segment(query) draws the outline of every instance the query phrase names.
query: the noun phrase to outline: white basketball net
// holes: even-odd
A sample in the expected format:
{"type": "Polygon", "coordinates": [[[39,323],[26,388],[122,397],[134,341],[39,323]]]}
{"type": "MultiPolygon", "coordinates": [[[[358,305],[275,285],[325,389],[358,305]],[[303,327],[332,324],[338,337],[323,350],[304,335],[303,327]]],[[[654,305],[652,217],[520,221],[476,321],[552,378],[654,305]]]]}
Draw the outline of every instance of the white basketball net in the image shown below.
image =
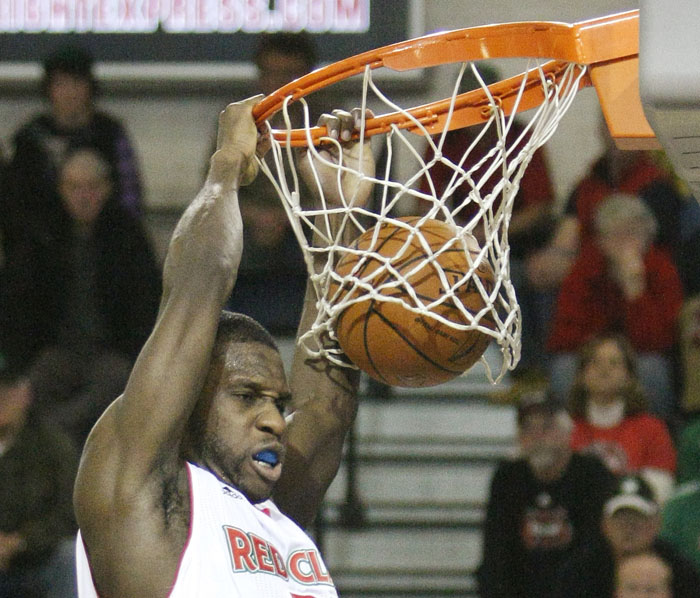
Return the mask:
{"type": "MultiPolygon", "coordinates": [[[[551,137],[574,98],[586,69],[582,65],[570,64],[564,76],[556,82],[539,70],[545,101],[537,108],[518,115],[519,95],[511,115],[506,116],[482,79],[475,63],[463,63],[455,83],[448,123],[465,69],[470,68],[489,98],[490,115],[458,162],[452,161],[441,155],[449,124],[442,134],[432,138],[426,129],[379,88],[368,67],[364,73],[361,105],[363,114],[368,106],[377,114],[387,110],[403,112],[419,129],[413,133],[393,125],[387,134],[375,136],[384,144],[387,165],[370,178],[361,173],[355,174],[374,183],[377,202],[371,209],[353,206],[353,197],[342,197],[340,206],[328,205],[317,178],[317,193],[321,199],[308,208],[300,187],[297,151],[272,137],[272,149],[260,163],[261,169],[274,185],[283,203],[303,252],[318,304],[318,316],[312,327],[298,342],[313,356],[324,356],[336,364],[353,367],[338,346],[334,329],[339,314],[350,304],[371,298],[380,301],[401,301],[406,308],[459,330],[476,329],[493,338],[500,348],[502,359],[500,371],[493,376],[488,363],[482,358],[489,380],[497,381],[520,360],[520,309],[510,277],[508,232],[514,202],[522,176],[536,150],[551,137]],[[381,295],[382,285],[373,284],[377,271],[363,278],[355,275],[357,268],[341,279],[333,269],[345,253],[358,251],[341,245],[343,229],[351,226],[361,232],[381,222],[389,222],[410,228],[428,252],[428,257],[409,272],[400,273],[384,258],[370,251],[393,275],[387,285],[404,287],[406,300],[381,295]],[[443,220],[453,225],[459,233],[448,245],[463,248],[471,268],[457,281],[447,279],[418,229],[422,221],[429,218],[443,220]],[[445,296],[427,303],[415,293],[406,279],[425,266],[428,261],[442,280],[445,296]],[[455,290],[472,281],[483,297],[486,308],[474,314],[455,299],[455,290]],[[452,172],[449,183],[440,195],[430,179],[430,168],[438,161],[447,165],[452,172]],[[430,309],[445,301],[459,305],[465,323],[457,323],[433,314],[430,309]],[[399,153],[403,161],[410,159],[415,162],[414,174],[402,182],[395,181],[396,157],[399,153]],[[474,271],[484,259],[488,261],[495,275],[492,290],[482,284],[474,271]],[[470,156],[489,129],[496,131],[497,143],[481,156],[470,156]],[[396,220],[396,215],[420,215],[404,208],[416,204],[416,200],[422,200],[421,220],[412,227],[396,220]],[[484,239],[479,254],[473,258],[467,247],[466,238],[477,232],[484,239]],[[415,147],[416,133],[422,133],[433,151],[424,153],[435,157],[425,162],[422,151],[415,147]],[[457,216],[466,206],[479,208],[466,224],[459,225],[457,216]],[[524,129],[518,137],[505,142],[516,115],[524,129]],[[464,197],[453,197],[454,191],[467,182],[471,191],[464,197]],[[339,301],[337,290],[341,284],[356,289],[339,301]],[[495,172],[500,180],[482,195],[484,184],[495,172]],[[343,221],[335,234],[331,233],[330,215],[343,221]],[[322,240],[321,247],[313,247],[308,240],[314,235],[322,240]],[[422,177],[428,177],[428,193],[420,190],[422,177]]],[[[288,100],[282,110],[288,132],[292,128],[288,100]]],[[[307,134],[311,125],[308,107],[302,97],[307,134]]],[[[323,160],[307,135],[309,148],[318,160],[323,160]]],[[[335,168],[346,170],[340,148],[341,158],[335,168]]],[[[364,122],[360,134],[364,139],[364,122]]]]}

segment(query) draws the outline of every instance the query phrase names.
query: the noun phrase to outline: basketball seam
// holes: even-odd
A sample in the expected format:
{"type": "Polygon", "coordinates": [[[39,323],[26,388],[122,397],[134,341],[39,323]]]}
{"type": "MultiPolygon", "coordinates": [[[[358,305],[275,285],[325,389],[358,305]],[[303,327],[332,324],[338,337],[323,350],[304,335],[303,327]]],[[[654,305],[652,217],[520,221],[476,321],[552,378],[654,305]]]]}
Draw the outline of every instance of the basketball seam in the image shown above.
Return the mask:
{"type": "MultiPolygon", "coordinates": [[[[368,311],[370,317],[372,313],[377,315],[391,330],[395,332],[400,339],[417,354],[426,361],[438,369],[447,373],[455,374],[460,374],[464,370],[455,370],[446,368],[429,357],[412,343],[398,328],[379,311],[375,309],[373,300],[368,311]]],[[[375,365],[368,347],[366,335],[364,339],[365,345],[365,351],[375,371],[379,371],[375,365]]],[[[370,318],[366,317],[364,323],[364,331],[366,331],[367,323],[370,318]]],[[[383,380],[387,379],[382,375],[383,380]]]]}

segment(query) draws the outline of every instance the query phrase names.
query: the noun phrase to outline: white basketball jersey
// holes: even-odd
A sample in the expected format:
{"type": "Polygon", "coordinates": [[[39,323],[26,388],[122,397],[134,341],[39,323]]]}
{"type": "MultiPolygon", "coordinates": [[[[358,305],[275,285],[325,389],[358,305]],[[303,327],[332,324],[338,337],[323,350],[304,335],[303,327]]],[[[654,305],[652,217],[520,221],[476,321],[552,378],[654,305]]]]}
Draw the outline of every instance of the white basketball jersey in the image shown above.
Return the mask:
{"type": "MultiPolygon", "coordinates": [[[[168,598],[337,598],[336,590],[316,546],[306,533],[287,517],[269,500],[254,506],[236,489],[220,481],[210,472],[188,463],[191,509],[190,536],[186,544],[174,585],[168,598]]],[[[78,593],[80,598],[97,598],[84,546],[79,532],[77,546],[78,593]]]]}

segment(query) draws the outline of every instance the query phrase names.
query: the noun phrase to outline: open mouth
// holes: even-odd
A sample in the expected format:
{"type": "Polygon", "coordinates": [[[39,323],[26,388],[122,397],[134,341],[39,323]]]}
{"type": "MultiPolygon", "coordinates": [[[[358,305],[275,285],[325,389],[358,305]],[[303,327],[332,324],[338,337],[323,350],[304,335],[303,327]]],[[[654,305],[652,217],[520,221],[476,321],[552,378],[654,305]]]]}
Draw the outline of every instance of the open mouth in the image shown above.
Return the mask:
{"type": "Polygon", "coordinates": [[[269,466],[274,468],[279,462],[279,456],[277,452],[271,449],[267,449],[259,452],[254,455],[253,459],[258,462],[269,466]]]}
{"type": "Polygon", "coordinates": [[[275,483],[280,476],[282,467],[280,452],[273,449],[263,449],[252,456],[253,462],[260,476],[269,481],[275,483]]]}

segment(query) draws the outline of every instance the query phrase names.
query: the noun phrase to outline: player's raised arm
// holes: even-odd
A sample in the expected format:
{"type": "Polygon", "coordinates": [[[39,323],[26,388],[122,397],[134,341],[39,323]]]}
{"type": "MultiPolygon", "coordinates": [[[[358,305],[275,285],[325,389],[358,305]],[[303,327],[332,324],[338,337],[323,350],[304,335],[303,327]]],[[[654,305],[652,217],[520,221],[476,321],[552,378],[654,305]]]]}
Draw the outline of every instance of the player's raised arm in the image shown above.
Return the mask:
{"type": "MultiPolygon", "coordinates": [[[[258,97],[246,101],[230,105],[220,114],[217,150],[212,157],[208,176],[201,191],[182,217],[172,237],[164,267],[164,288],[156,325],[137,360],[123,394],[108,408],[93,430],[86,444],[75,488],[75,507],[82,534],[92,554],[92,565],[99,567],[105,563],[118,568],[119,543],[135,550],[121,554],[138,554],[139,542],[155,542],[165,531],[163,505],[166,485],[182,485],[184,467],[179,453],[188,420],[198,399],[207,371],[221,308],[233,287],[242,251],[242,228],[237,197],[238,186],[250,182],[257,172],[254,156],[258,134],[250,112],[258,97]]],[[[102,571],[102,578],[108,578],[111,571],[102,571]]]]}
{"type": "MultiPolygon", "coordinates": [[[[312,523],[327,489],[338,471],[345,437],[354,420],[357,409],[357,389],[359,376],[356,370],[336,366],[323,359],[310,359],[303,348],[297,348],[292,367],[290,383],[293,414],[287,430],[287,457],[283,471],[274,493],[275,501],[280,508],[304,527],[312,523]]],[[[374,161],[368,141],[362,144],[350,140],[351,134],[357,131],[361,115],[358,108],[351,113],[338,111],[322,116],[319,123],[327,126],[329,135],[343,144],[343,163],[370,177],[374,176],[374,161]]],[[[313,161],[327,201],[336,204],[340,203],[339,182],[345,198],[353,198],[354,206],[366,205],[373,185],[349,172],[342,173],[339,180],[337,168],[313,161]]],[[[309,283],[298,333],[298,338],[309,329],[317,314],[316,295],[309,283]]],[[[337,162],[339,153],[334,145],[328,145],[322,151],[322,158],[337,162]]],[[[315,187],[309,162],[302,160],[302,174],[311,188],[315,187]]],[[[359,231],[346,226],[343,242],[348,243],[358,235],[359,231]]],[[[317,257],[320,269],[326,257],[317,257]]],[[[338,225],[331,218],[331,226],[338,225]]]]}

